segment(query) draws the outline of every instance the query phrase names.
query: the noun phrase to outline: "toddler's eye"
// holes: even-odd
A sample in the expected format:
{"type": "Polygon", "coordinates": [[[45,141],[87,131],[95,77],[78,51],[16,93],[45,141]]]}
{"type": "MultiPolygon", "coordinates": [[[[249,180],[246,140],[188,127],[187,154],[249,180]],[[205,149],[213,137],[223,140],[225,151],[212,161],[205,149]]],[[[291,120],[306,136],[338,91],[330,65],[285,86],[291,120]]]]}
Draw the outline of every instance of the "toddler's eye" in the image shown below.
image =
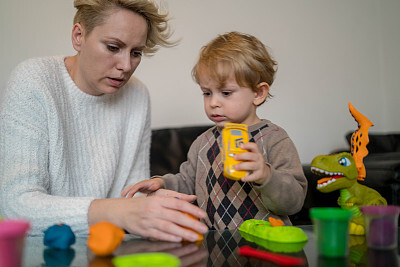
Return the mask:
{"type": "Polygon", "coordinates": [[[232,92],[230,91],[224,91],[221,93],[225,96],[228,96],[232,94],[232,92]]]}
{"type": "Polygon", "coordinates": [[[209,92],[204,92],[203,90],[203,96],[210,96],[212,94],[209,92]]]}
{"type": "Polygon", "coordinates": [[[107,49],[112,52],[118,52],[119,50],[120,49],[116,46],[112,45],[107,45],[107,49]]]}

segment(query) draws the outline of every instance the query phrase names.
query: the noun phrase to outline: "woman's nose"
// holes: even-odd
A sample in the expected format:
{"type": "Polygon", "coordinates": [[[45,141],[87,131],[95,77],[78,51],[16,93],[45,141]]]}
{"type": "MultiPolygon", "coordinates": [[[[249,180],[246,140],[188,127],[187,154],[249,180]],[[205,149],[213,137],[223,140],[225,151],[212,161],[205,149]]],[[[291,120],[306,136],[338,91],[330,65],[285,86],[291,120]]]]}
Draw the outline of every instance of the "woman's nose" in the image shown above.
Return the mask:
{"type": "Polygon", "coordinates": [[[122,70],[124,72],[129,72],[132,68],[131,58],[130,54],[128,55],[121,55],[120,58],[119,58],[116,66],[118,70],[122,70]]]}

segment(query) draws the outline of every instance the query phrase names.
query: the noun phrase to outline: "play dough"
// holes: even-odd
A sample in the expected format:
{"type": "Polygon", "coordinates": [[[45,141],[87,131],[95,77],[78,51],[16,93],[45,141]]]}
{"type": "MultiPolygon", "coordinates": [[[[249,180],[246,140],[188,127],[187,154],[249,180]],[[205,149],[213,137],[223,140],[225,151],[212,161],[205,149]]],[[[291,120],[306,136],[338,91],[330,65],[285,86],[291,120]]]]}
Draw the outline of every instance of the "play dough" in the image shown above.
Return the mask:
{"type": "Polygon", "coordinates": [[[181,263],[179,259],[171,254],[164,253],[160,253],[154,252],[156,253],[143,253],[114,257],[112,260],[113,264],[117,267],[143,266],[162,267],[178,267],[181,263]]]}
{"type": "Polygon", "coordinates": [[[119,227],[111,223],[107,222],[102,222],[92,225],[89,229],[89,236],[87,242],[88,246],[92,251],[95,254],[99,256],[106,256],[112,254],[113,252],[119,245],[122,241],[124,237],[124,231],[119,227]]]}
{"type": "Polygon", "coordinates": [[[63,250],[67,249],[72,245],[74,244],[76,240],[75,235],[69,226],[65,224],[59,223],[61,224],[56,224],[48,228],[44,231],[44,245],[49,247],[63,250]]]}
{"type": "MultiPolygon", "coordinates": [[[[203,235],[197,232],[196,233],[198,236],[198,238],[196,242],[202,241],[203,239],[203,235]]],[[[199,219],[190,214],[186,213],[183,213],[193,219],[197,220],[199,219]]],[[[188,240],[183,240],[186,241],[188,240]]]]}

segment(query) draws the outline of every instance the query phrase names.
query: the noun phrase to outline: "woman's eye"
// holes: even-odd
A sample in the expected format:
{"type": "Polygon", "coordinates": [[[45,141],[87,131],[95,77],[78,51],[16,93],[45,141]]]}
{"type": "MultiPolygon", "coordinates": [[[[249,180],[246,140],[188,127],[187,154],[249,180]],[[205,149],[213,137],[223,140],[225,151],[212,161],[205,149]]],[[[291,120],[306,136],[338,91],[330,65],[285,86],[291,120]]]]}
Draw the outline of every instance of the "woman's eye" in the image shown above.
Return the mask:
{"type": "Polygon", "coordinates": [[[232,92],[230,91],[224,91],[221,93],[225,96],[228,96],[232,94],[232,92]]]}
{"type": "Polygon", "coordinates": [[[112,52],[117,52],[119,49],[117,46],[111,45],[107,45],[107,49],[112,52]]]}
{"type": "Polygon", "coordinates": [[[141,52],[143,51],[132,51],[132,53],[131,53],[133,57],[141,57],[143,53],[141,52]]]}

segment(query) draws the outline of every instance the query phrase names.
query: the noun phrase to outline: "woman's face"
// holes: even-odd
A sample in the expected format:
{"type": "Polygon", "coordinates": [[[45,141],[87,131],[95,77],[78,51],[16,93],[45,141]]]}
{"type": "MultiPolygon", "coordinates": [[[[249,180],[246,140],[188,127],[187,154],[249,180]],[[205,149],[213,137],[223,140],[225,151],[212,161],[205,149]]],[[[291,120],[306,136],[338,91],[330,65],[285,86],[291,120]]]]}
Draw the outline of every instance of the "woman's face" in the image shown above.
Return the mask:
{"type": "Polygon", "coordinates": [[[83,91],[91,95],[113,94],[126,84],[141,61],[142,52],[145,47],[147,36],[147,25],[146,21],[141,15],[125,9],[118,9],[107,17],[104,24],[95,27],[89,34],[85,35],[83,26],[79,24],[75,25],[73,31],[73,39],[77,37],[75,41],[74,47],[78,52],[76,63],[73,69],[71,76],[78,87],[83,91]],[[81,30],[82,34],[74,36],[74,31],[81,30]]]}

